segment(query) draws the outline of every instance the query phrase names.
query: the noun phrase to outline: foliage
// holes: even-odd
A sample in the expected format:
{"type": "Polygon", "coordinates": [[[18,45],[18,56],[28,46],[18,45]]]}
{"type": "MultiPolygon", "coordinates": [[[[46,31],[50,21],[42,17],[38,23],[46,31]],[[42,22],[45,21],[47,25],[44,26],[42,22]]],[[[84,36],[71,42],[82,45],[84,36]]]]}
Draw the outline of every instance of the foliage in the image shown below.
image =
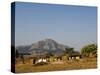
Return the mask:
{"type": "Polygon", "coordinates": [[[65,49],[67,54],[73,53],[74,52],[74,48],[67,48],[65,49]]]}
{"type": "Polygon", "coordinates": [[[66,48],[66,54],[69,55],[74,55],[72,54],[76,55],[81,54],[79,52],[74,50],[74,48],[66,48]]]}
{"type": "Polygon", "coordinates": [[[25,55],[21,54],[22,63],[25,64],[24,56],[25,55]]]}
{"type": "Polygon", "coordinates": [[[16,51],[16,55],[15,53],[17,59],[19,57],[19,53],[17,49],[16,51]]]}
{"type": "Polygon", "coordinates": [[[97,45],[93,44],[91,44],[89,45],[84,46],[81,50],[81,54],[84,56],[89,57],[91,53],[94,53],[94,50],[96,54],[97,50],[97,45]]]}

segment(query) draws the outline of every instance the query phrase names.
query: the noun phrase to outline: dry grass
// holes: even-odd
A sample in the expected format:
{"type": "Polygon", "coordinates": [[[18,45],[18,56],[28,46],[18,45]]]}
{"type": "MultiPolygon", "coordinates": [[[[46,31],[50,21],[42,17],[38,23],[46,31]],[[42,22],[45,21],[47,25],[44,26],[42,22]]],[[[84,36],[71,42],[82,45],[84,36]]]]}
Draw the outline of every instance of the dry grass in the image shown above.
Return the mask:
{"type": "Polygon", "coordinates": [[[70,70],[83,69],[90,69],[98,67],[97,66],[97,62],[96,58],[83,58],[85,59],[81,59],[80,61],[67,61],[62,64],[52,64],[53,62],[50,64],[43,65],[37,66],[35,66],[31,64],[16,64],[16,73],[20,73],[33,72],[40,72],[51,71],[55,71],[66,70],[70,70]]]}

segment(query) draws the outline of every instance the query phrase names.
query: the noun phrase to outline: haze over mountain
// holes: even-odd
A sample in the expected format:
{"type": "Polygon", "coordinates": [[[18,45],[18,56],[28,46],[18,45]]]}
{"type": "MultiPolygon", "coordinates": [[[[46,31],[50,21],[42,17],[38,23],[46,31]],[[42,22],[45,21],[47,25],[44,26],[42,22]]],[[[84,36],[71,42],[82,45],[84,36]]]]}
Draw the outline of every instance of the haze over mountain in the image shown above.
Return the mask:
{"type": "Polygon", "coordinates": [[[55,52],[62,53],[62,51],[65,51],[65,48],[69,48],[69,47],[62,44],[60,44],[55,41],[51,39],[43,39],[45,40],[41,40],[37,42],[30,45],[24,46],[17,46],[16,49],[21,53],[32,53],[33,51],[37,51],[44,52],[42,51],[55,52]]]}

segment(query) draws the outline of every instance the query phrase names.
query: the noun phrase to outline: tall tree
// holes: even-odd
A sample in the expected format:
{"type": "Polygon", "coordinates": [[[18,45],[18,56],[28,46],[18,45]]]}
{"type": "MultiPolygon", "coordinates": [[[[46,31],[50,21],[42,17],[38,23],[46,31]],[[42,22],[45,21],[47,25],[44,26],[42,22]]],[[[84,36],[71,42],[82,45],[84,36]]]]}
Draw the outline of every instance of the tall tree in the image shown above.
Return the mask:
{"type": "Polygon", "coordinates": [[[15,54],[16,56],[17,59],[19,57],[19,53],[17,49],[15,54]]]}
{"type": "Polygon", "coordinates": [[[74,48],[67,48],[65,49],[67,54],[70,54],[74,52],[74,48]]]}
{"type": "Polygon", "coordinates": [[[24,60],[25,62],[24,57],[24,56],[25,55],[21,54],[22,63],[25,64],[24,60]]]}
{"type": "Polygon", "coordinates": [[[84,46],[81,50],[81,54],[84,56],[89,57],[91,53],[92,55],[94,52],[97,53],[97,45],[93,44],[88,45],[84,46]]]}

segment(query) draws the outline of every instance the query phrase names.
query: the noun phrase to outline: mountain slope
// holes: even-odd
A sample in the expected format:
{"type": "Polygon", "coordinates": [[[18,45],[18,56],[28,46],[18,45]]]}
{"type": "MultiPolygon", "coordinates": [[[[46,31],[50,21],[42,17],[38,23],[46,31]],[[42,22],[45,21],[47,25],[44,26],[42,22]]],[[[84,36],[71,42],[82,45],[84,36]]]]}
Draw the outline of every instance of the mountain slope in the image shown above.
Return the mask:
{"type": "Polygon", "coordinates": [[[57,42],[51,39],[46,39],[44,40],[39,41],[36,43],[32,44],[30,49],[38,48],[46,50],[55,50],[60,49],[64,50],[66,48],[64,47],[68,47],[63,45],[57,43],[57,42]]]}
{"type": "Polygon", "coordinates": [[[69,48],[69,47],[62,44],[60,44],[55,41],[51,39],[47,39],[39,41],[36,43],[34,43],[28,46],[19,46],[15,48],[21,53],[34,53],[32,52],[37,53],[41,52],[42,53],[46,51],[50,53],[57,54],[61,55],[60,54],[60,53],[63,54],[63,50],[64,52],[65,48],[69,48]]]}

